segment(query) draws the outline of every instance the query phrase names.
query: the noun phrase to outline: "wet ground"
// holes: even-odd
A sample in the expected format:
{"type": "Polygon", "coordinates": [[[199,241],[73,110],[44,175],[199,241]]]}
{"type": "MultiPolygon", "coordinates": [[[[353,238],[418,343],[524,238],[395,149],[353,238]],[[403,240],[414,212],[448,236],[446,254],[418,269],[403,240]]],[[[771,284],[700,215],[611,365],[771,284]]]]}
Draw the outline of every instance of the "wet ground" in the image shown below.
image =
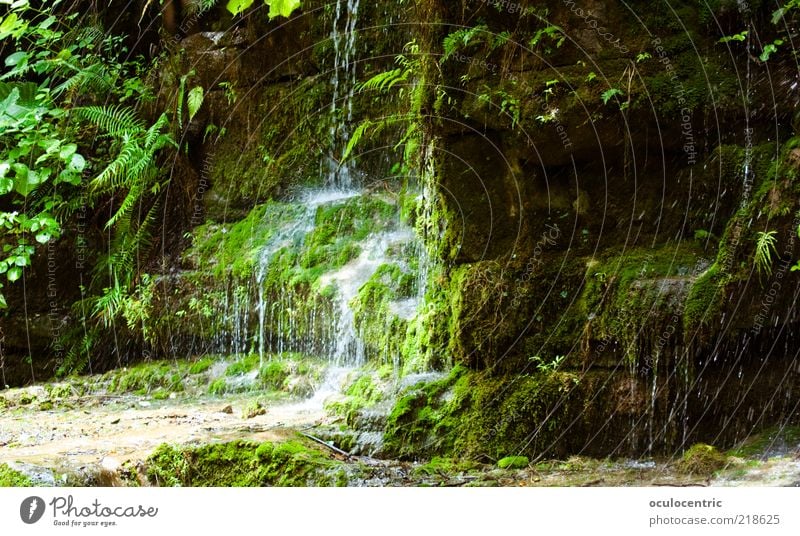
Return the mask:
{"type": "MultiPolygon", "coordinates": [[[[322,395],[299,401],[261,392],[211,396],[206,394],[174,393],[159,401],[145,394],[112,395],[97,393],[79,396],[51,397],[53,386],[0,391],[0,461],[33,477],[37,483],[48,485],[86,483],[117,483],[114,478],[98,481],[85,475],[113,474],[122,467],[140,466],[159,444],[196,445],[240,439],[280,442],[301,432],[313,435],[318,427],[334,424],[340,419],[325,412],[322,395]]],[[[709,476],[682,473],[671,460],[601,460],[578,457],[562,460],[541,461],[519,469],[501,469],[492,464],[440,460],[411,462],[345,456],[321,445],[322,452],[345,463],[357,465],[362,476],[354,485],[501,486],[796,486],[800,485],[800,440],[791,435],[777,442],[768,438],[755,439],[745,454],[729,455],[727,465],[709,476]]]]}

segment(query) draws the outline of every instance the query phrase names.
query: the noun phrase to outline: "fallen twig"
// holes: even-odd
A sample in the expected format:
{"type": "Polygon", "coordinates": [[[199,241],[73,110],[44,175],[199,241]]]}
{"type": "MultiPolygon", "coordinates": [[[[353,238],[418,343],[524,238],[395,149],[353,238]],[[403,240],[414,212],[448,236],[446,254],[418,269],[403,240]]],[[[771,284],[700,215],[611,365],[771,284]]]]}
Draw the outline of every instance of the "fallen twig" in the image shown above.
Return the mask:
{"type": "Polygon", "coordinates": [[[348,459],[352,458],[351,454],[336,447],[331,445],[323,440],[315,436],[308,434],[304,432],[300,432],[303,436],[315,442],[348,459]]]}

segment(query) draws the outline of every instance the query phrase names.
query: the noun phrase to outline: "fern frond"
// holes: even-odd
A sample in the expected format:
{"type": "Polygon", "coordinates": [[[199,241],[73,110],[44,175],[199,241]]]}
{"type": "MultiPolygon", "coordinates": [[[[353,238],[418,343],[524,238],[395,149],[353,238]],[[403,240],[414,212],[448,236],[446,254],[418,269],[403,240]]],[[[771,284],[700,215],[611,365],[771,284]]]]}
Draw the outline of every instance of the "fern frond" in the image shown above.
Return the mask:
{"type": "Polygon", "coordinates": [[[166,138],[166,140],[172,141],[172,138],[168,135],[161,132],[169,125],[169,119],[166,114],[162,114],[158,119],[147,131],[144,141],[144,147],[148,149],[152,148],[155,150],[159,149],[165,145],[164,140],[158,139],[161,137],[166,138]]]}
{"type": "Polygon", "coordinates": [[[70,63],[58,60],[61,67],[59,70],[67,79],[53,89],[53,95],[60,95],[66,92],[80,89],[84,89],[98,93],[109,91],[113,86],[113,81],[106,65],[98,62],[83,68],[78,67],[70,63]],[[67,73],[74,73],[71,76],[67,73]]]}
{"type": "Polygon", "coordinates": [[[78,117],[89,121],[108,134],[115,137],[120,137],[125,134],[132,135],[146,131],[143,123],[138,119],[134,110],[128,107],[121,105],[115,106],[91,106],[76,108],[74,111],[78,117]]]}
{"type": "Polygon", "coordinates": [[[144,186],[142,182],[138,182],[133,184],[120,206],[111,218],[106,223],[105,227],[107,230],[129,214],[140,200],[144,189],[144,186]]]}
{"type": "Polygon", "coordinates": [[[488,26],[482,24],[477,26],[469,28],[463,28],[455,31],[447,35],[443,42],[444,53],[440,61],[443,63],[449,59],[454,54],[460,50],[468,47],[478,42],[482,36],[479,34],[489,34],[488,26]]]}
{"type": "Polygon", "coordinates": [[[370,78],[370,79],[359,85],[359,90],[377,90],[382,92],[386,92],[399,83],[407,81],[411,73],[409,70],[397,68],[392,70],[380,73],[370,78]]]}
{"type": "Polygon", "coordinates": [[[91,181],[90,186],[91,190],[97,193],[102,193],[110,191],[116,188],[127,186],[130,182],[130,176],[126,173],[133,163],[140,161],[144,158],[145,153],[135,140],[130,140],[124,144],[114,161],[113,161],[91,181]]]}
{"type": "Polygon", "coordinates": [[[346,161],[350,156],[353,150],[370,128],[374,127],[375,123],[369,120],[365,120],[356,128],[349,140],[341,159],[342,163],[346,161]]]}

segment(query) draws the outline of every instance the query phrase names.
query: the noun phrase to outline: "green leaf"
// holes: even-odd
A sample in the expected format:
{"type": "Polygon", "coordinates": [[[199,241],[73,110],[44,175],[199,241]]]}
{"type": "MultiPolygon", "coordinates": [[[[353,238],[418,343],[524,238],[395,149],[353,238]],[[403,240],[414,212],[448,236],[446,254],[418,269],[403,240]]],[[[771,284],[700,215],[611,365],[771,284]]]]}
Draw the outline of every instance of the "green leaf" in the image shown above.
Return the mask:
{"type": "Polygon", "coordinates": [[[199,110],[202,105],[204,98],[204,89],[200,86],[196,86],[189,91],[187,98],[187,106],[189,114],[189,120],[190,122],[199,110]]]}
{"type": "Polygon", "coordinates": [[[762,62],[766,62],[770,57],[773,53],[778,52],[778,46],[783,45],[783,40],[779,39],[772,43],[765,45],[763,50],[759,57],[762,62]]]}
{"type": "Polygon", "coordinates": [[[8,113],[9,109],[15,105],[19,99],[20,94],[18,89],[15,86],[10,92],[6,98],[0,103],[0,115],[8,113]]]}
{"type": "Polygon", "coordinates": [[[24,51],[18,51],[6,57],[5,62],[6,67],[15,67],[19,65],[22,61],[27,61],[28,57],[28,53],[24,51]]]}
{"type": "Polygon", "coordinates": [[[741,42],[745,40],[749,32],[746,30],[736,34],[722,37],[719,41],[719,43],[727,43],[733,41],[739,41],[741,42]]]}
{"type": "Polygon", "coordinates": [[[0,309],[4,309],[7,308],[7,303],[5,298],[1,292],[0,295],[0,309]]]}
{"type": "Polygon", "coordinates": [[[620,89],[614,88],[605,91],[601,94],[601,98],[604,104],[607,104],[610,99],[616,96],[622,95],[624,93],[620,89]]]}
{"type": "Polygon", "coordinates": [[[67,166],[67,171],[78,173],[82,172],[85,168],[86,162],[83,156],[76,153],[72,154],[69,162],[67,166]]]}
{"type": "Polygon", "coordinates": [[[18,16],[14,13],[10,13],[3,21],[0,25],[0,39],[4,38],[15,30],[17,26],[18,20],[18,16]]]}
{"type": "Polygon", "coordinates": [[[8,280],[11,282],[17,281],[21,277],[22,273],[22,269],[17,266],[11,266],[6,274],[8,280]]]}
{"type": "Polygon", "coordinates": [[[26,196],[35,189],[35,187],[43,181],[45,177],[42,176],[34,170],[30,170],[25,164],[17,163],[12,166],[15,172],[14,187],[15,191],[21,195],[26,196]]]}
{"type": "Polygon", "coordinates": [[[81,181],[81,176],[66,169],[61,171],[55,180],[55,184],[64,183],[75,185],[79,185],[81,181]]]}
{"type": "Polygon", "coordinates": [[[253,0],[229,0],[225,8],[232,14],[237,15],[241,13],[252,5],[253,0]]]}
{"type": "Polygon", "coordinates": [[[59,156],[64,162],[75,153],[77,149],[77,144],[68,144],[61,147],[59,152],[59,156]]]}
{"type": "Polygon", "coordinates": [[[43,244],[47,243],[52,237],[51,233],[46,232],[42,232],[35,235],[35,239],[38,243],[43,244]]]}
{"type": "Polygon", "coordinates": [[[270,18],[274,18],[278,16],[289,17],[301,4],[301,0],[265,0],[265,3],[268,3],[270,7],[269,16],[270,18]]]}

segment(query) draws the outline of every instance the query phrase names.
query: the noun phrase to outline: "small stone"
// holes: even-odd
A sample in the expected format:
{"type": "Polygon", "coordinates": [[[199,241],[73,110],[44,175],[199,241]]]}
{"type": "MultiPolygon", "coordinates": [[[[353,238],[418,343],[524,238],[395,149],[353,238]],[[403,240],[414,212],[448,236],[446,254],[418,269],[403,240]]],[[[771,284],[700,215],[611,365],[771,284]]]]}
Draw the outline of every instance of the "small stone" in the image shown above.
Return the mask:
{"type": "Polygon", "coordinates": [[[106,470],[111,472],[115,472],[121,467],[121,463],[116,459],[112,457],[104,457],[100,464],[102,468],[106,470]]]}
{"type": "Polygon", "coordinates": [[[231,414],[233,413],[233,409],[231,405],[227,405],[221,409],[220,412],[226,414],[231,414]]]}
{"type": "Polygon", "coordinates": [[[246,419],[250,419],[267,413],[266,409],[259,403],[251,404],[245,408],[242,414],[242,418],[246,419]]]}
{"type": "Polygon", "coordinates": [[[110,424],[115,425],[119,423],[120,423],[121,419],[120,418],[116,418],[110,422],[110,424]]]}
{"type": "Polygon", "coordinates": [[[141,400],[143,401],[139,401],[139,406],[144,407],[150,407],[151,405],[152,404],[148,401],[141,400]]]}

